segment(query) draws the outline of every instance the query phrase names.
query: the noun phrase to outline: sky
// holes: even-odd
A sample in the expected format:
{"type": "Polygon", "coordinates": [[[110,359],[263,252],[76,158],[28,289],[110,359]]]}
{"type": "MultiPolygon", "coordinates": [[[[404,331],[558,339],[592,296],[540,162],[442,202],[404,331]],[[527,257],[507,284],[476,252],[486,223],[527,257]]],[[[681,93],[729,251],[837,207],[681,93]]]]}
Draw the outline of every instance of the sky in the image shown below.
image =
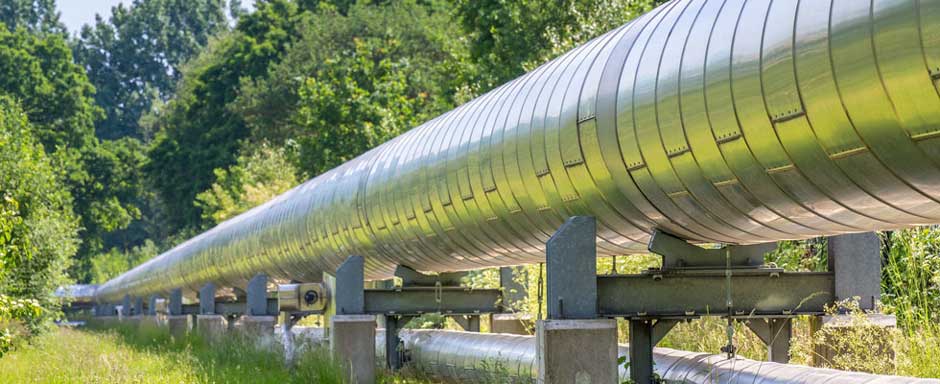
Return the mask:
{"type": "Polygon", "coordinates": [[[77,33],[83,24],[90,24],[94,22],[96,13],[101,14],[103,18],[107,19],[110,15],[111,7],[115,6],[120,3],[130,4],[131,0],[57,0],[58,9],[61,13],[61,19],[66,25],[71,34],[77,33]]]}

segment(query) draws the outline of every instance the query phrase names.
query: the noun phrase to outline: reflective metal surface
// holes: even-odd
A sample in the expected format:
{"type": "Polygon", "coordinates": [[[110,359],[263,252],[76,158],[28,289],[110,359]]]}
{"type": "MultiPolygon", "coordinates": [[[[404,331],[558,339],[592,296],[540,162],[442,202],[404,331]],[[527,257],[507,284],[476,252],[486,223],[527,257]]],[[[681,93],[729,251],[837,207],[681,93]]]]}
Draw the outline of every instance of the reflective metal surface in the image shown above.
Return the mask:
{"type": "MultiPolygon", "coordinates": [[[[410,357],[409,366],[426,375],[449,382],[472,383],[491,383],[498,377],[500,382],[535,383],[537,377],[536,338],[532,336],[429,330],[409,330],[402,332],[405,353],[410,357]]],[[[655,371],[668,383],[706,383],[710,384],[731,383],[763,384],[778,383],[925,383],[938,384],[940,380],[878,375],[758,361],[741,358],[729,359],[721,355],[681,351],[665,348],[654,348],[655,371]]],[[[384,338],[379,334],[377,353],[384,355],[384,338]]],[[[619,356],[629,357],[629,348],[623,345],[619,349],[619,356]]],[[[620,377],[625,380],[629,378],[628,370],[620,366],[620,377]]]]}
{"type": "Polygon", "coordinates": [[[775,0],[675,0],[391,141],[193,239],[103,285],[98,292],[101,300],[115,301],[127,294],[141,296],[181,287],[191,292],[210,280],[221,286],[239,286],[259,271],[281,280],[318,281],[323,271],[332,271],[351,253],[365,256],[367,279],[388,278],[397,263],[425,271],[447,271],[542,261],[545,241],[567,216],[588,215],[597,217],[599,255],[643,252],[651,229],[658,228],[690,240],[743,244],[940,222],[940,2],[927,0],[821,1],[775,0]]]}
{"type": "Polygon", "coordinates": [[[95,299],[95,295],[98,285],[93,285],[76,284],[72,285],[60,286],[54,292],[54,297],[62,299],[75,303],[92,303],[95,299]]]}

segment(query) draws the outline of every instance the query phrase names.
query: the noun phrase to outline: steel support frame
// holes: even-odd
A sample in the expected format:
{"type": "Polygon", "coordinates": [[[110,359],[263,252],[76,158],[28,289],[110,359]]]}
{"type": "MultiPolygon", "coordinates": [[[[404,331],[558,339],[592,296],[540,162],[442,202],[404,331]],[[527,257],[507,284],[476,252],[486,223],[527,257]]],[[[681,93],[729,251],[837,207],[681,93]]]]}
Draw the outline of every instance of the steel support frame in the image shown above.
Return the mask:
{"type": "MultiPolygon", "coordinates": [[[[220,301],[218,300],[214,302],[214,310],[211,314],[216,314],[228,317],[235,317],[245,315],[249,315],[248,309],[248,304],[244,301],[220,301]]],[[[252,314],[251,316],[275,316],[279,315],[278,308],[278,303],[276,298],[266,298],[265,307],[264,312],[252,314]]],[[[181,314],[193,315],[202,314],[210,314],[201,312],[202,302],[195,304],[187,304],[182,306],[181,314]]]]}
{"type": "Polygon", "coordinates": [[[335,308],[337,314],[363,314],[383,316],[386,324],[386,364],[391,369],[400,369],[403,363],[399,350],[400,341],[399,332],[412,318],[429,313],[437,313],[466,320],[465,329],[479,331],[480,315],[502,312],[502,293],[500,289],[473,289],[457,286],[464,274],[456,273],[447,273],[436,275],[426,275],[404,266],[396,267],[395,275],[403,280],[402,286],[388,289],[365,289],[364,264],[361,256],[351,256],[337,269],[336,278],[335,308]]]}
{"type": "Polygon", "coordinates": [[[651,238],[649,250],[663,257],[663,268],[636,275],[597,275],[593,263],[572,263],[573,257],[593,260],[595,233],[592,217],[572,217],[554,234],[547,247],[547,302],[549,319],[571,319],[601,317],[628,319],[630,327],[630,369],[632,382],[645,384],[655,381],[652,357],[653,348],[679,320],[711,315],[749,321],[749,325],[768,346],[768,356],[773,361],[786,362],[792,316],[805,315],[822,315],[825,306],[836,299],[836,273],[786,273],[779,269],[763,266],[763,256],[772,246],[731,246],[719,249],[705,249],[663,232],[656,231],[651,238]]]}

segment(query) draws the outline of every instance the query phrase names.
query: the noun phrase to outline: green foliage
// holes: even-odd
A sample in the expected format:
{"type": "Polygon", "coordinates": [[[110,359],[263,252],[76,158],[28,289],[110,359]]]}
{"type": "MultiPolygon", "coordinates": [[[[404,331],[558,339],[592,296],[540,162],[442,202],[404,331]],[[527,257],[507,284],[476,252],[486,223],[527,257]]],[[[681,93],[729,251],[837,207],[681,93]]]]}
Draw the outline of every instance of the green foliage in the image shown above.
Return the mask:
{"type": "Polygon", "coordinates": [[[775,250],[765,255],[765,262],[774,264],[778,267],[788,271],[826,271],[828,268],[828,261],[827,242],[826,238],[815,238],[815,239],[796,241],[791,240],[778,242],[775,250]]]}
{"type": "Polygon", "coordinates": [[[49,153],[60,147],[67,147],[76,150],[93,144],[93,122],[100,112],[94,105],[92,97],[94,90],[81,68],[73,63],[71,53],[63,37],[59,35],[37,35],[21,28],[12,32],[0,27],[0,94],[10,95],[17,100],[35,128],[36,135],[49,153]]]}
{"type": "Polygon", "coordinates": [[[205,218],[213,223],[219,223],[265,202],[283,193],[297,185],[299,181],[296,176],[296,172],[286,156],[283,148],[273,148],[267,145],[261,145],[250,153],[239,156],[235,165],[227,169],[215,169],[216,182],[211,188],[197,195],[197,204],[201,209],[205,218]]]}
{"type": "Polygon", "coordinates": [[[71,212],[71,197],[60,181],[60,175],[35,138],[33,130],[25,115],[12,99],[0,96],[0,171],[0,223],[0,354],[12,345],[13,339],[41,330],[46,320],[56,314],[58,302],[51,296],[54,289],[66,281],[64,271],[77,247],[77,224],[71,212]]]}
{"type": "Polygon", "coordinates": [[[98,138],[113,139],[129,136],[139,138],[146,138],[149,132],[142,132],[138,122],[145,113],[149,112],[154,104],[166,101],[171,97],[181,76],[180,67],[208,44],[210,37],[228,29],[225,0],[135,0],[128,6],[118,4],[107,21],[99,17],[93,26],[85,24],[74,46],[76,61],[82,64],[96,89],[95,101],[105,110],[105,118],[98,121],[96,127],[98,138]]]}
{"type": "Polygon", "coordinates": [[[96,284],[101,284],[142,263],[158,255],[160,250],[153,241],[148,239],[142,245],[134,247],[128,251],[124,252],[117,248],[113,248],[108,252],[98,254],[92,257],[91,261],[92,269],[92,277],[91,281],[96,284]]]}
{"type": "Polygon", "coordinates": [[[137,168],[143,161],[140,145],[130,142],[107,143],[99,144],[94,135],[94,121],[100,113],[92,98],[94,90],[81,67],[73,63],[71,52],[62,37],[54,34],[38,35],[21,28],[13,32],[0,28],[0,95],[7,95],[18,101],[33,127],[32,131],[62,171],[61,176],[68,190],[74,198],[74,210],[81,221],[83,241],[74,272],[79,279],[86,278],[88,256],[98,251],[102,244],[102,236],[109,231],[122,228],[140,213],[135,203],[142,187],[137,168]]]}
{"type": "Polygon", "coordinates": [[[467,49],[449,33],[450,17],[439,5],[422,6],[409,1],[381,6],[355,5],[344,16],[325,6],[300,23],[301,37],[288,48],[282,61],[271,66],[267,77],[242,84],[242,93],[234,106],[250,127],[252,141],[277,143],[296,142],[298,165],[308,175],[319,174],[455,106],[462,73],[468,71],[462,61],[467,49]]]}
{"type": "Polygon", "coordinates": [[[527,0],[455,0],[457,16],[461,25],[470,38],[472,59],[480,68],[479,87],[486,90],[510,80],[581,43],[621,25],[664,2],[664,0],[573,0],[551,1],[527,0]]]}
{"type": "Polygon", "coordinates": [[[940,324],[940,228],[932,226],[915,228],[887,233],[883,237],[887,250],[887,258],[884,268],[882,301],[886,309],[897,316],[899,324],[906,329],[916,329],[922,324],[940,324]]]}
{"type": "Polygon", "coordinates": [[[300,105],[296,119],[308,134],[300,138],[300,165],[310,174],[318,174],[335,167],[417,125],[423,118],[415,112],[425,107],[426,95],[409,92],[407,80],[407,62],[394,62],[386,55],[399,44],[392,39],[362,40],[356,39],[353,56],[327,61],[326,68],[319,70],[312,78],[307,78],[299,90],[300,105]]]}
{"type": "Polygon", "coordinates": [[[22,332],[19,328],[21,324],[34,322],[43,316],[44,310],[40,305],[38,301],[34,299],[16,299],[0,294],[0,358],[16,346],[22,332]]]}
{"type": "MultiPolygon", "coordinates": [[[[341,384],[346,382],[342,368],[332,360],[323,346],[309,345],[298,355],[292,367],[286,365],[278,343],[265,346],[253,340],[232,334],[218,341],[209,342],[198,334],[191,333],[180,339],[171,338],[165,328],[116,325],[108,330],[96,325],[89,330],[60,329],[54,333],[37,338],[33,343],[0,359],[0,382],[7,383],[31,382],[54,383],[306,383],[341,384]]],[[[393,376],[383,378],[381,383],[397,383],[424,384],[429,382],[410,380],[401,380],[393,376]]]]}
{"type": "Polygon", "coordinates": [[[174,99],[170,101],[156,119],[158,134],[150,154],[150,163],[145,169],[165,208],[169,225],[173,229],[202,226],[202,215],[195,203],[196,195],[210,188],[215,181],[214,170],[228,167],[235,163],[235,155],[240,147],[239,142],[249,135],[243,119],[231,111],[230,105],[238,96],[241,82],[265,75],[269,64],[279,60],[288,45],[297,35],[296,25],[302,13],[294,3],[284,0],[258,2],[256,11],[241,17],[234,32],[220,37],[208,45],[207,49],[184,68],[182,82],[174,99]]]}
{"type": "Polygon", "coordinates": [[[88,253],[94,253],[110,245],[105,242],[105,235],[126,228],[131,222],[141,217],[140,200],[145,195],[144,176],[141,169],[147,160],[144,146],[135,139],[126,138],[114,141],[103,141],[99,144],[85,149],[79,161],[84,167],[84,174],[72,173],[69,178],[77,181],[73,192],[76,197],[76,208],[83,213],[83,248],[88,253]]]}
{"type": "Polygon", "coordinates": [[[65,26],[60,20],[56,5],[55,0],[5,0],[0,3],[0,23],[4,24],[11,30],[22,28],[34,33],[46,33],[65,34],[65,26]]]}

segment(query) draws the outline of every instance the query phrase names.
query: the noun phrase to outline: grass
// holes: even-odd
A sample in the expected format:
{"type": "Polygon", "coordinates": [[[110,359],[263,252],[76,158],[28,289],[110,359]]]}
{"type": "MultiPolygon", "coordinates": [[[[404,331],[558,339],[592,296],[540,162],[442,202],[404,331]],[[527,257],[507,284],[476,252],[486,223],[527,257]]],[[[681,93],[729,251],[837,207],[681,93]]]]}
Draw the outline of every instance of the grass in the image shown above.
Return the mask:
{"type": "MultiPolygon", "coordinates": [[[[34,338],[30,344],[16,350],[0,359],[0,383],[235,383],[304,383],[343,384],[342,368],[333,364],[324,348],[310,348],[298,355],[292,369],[286,366],[282,354],[272,348],[281,348],[277,343],[264,348],[244,338],[228,337],[211,345],[197,335],[191,335],[179,340],[172,339],[164,330],[143,328],[138,329],[125,326],[117,326],[110,329],[80,329],[62,328],[34,338]]],[[[380,384],[427,384],[431,382],[393,375],[382,374],[380,384]]]]}

